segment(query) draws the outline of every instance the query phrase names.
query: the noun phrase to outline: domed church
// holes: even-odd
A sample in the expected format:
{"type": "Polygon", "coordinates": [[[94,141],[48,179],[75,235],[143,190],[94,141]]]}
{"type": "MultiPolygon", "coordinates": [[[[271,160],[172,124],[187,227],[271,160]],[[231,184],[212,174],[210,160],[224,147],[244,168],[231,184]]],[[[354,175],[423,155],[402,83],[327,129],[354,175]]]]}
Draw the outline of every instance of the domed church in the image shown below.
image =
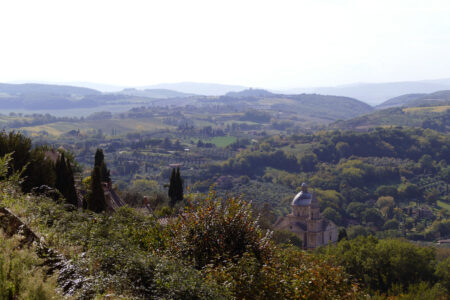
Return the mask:
{"type": "Polygon", "coordinates": [[[291,214],[279,219],[275,224],[275,228],[279,230],[289,230],[301,238],[305,249],[314,249],[314,248],[336,242],[338,238],[338,228],[333,222],[326,219],[321,216],[318,202],[313,191],[312,193],[308,192],[308,188],[306,183],[303,183],[301,187],[301,191],[295,196],[291,204],[292,210],[291,214]]]}

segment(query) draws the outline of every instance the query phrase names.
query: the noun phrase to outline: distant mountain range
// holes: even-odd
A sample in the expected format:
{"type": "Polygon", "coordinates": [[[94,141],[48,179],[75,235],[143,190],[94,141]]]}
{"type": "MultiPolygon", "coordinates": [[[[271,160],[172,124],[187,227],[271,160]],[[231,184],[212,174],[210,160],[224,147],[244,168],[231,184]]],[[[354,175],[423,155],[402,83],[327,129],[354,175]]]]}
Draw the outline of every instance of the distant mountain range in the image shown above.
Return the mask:
{"type": "Polygon", "coordinates": [[[376,83],[359,83],[329,87],[303,88],[283,90],[283,92],[288,94],[299,93],[316,93],[326,95],[331,95],[344,96],[358,99],[372,105],[377,105],[389,99],[403,95],[408,94],[427,93],[431,93],[436,91],[450,89],[450,79],[440,79],[436,80],[412,81],[398,82],[376,83]]]}
{"type": "Polygon", "coordinates": [[[16,84],[12,84],[0,83],[0,93],[11,95],[38,94],[49,94],[72,95],[77,95],[81,96],[92,95],[97,95],[102,93],[93,89],[81,87],[66,85],[61,85],[39,84],[34,83],[16,84]]]}
{"type": "MultiPolygon", "coordinates": [[[[224,95],[229,92],[240,91],[248,88],[248,87],[237,85],[233,85],[210,83],[187,82],[169,83],[165,83],[143,86],[124,86],[85,82],[52,83],[50,82],[33,82],[33,84],[67,86],[83,87],[107,93],[113,93],[120,92],[126,89],[148,90],[159,89],[170,90],[183,93],[212,96],[217,96],[224,95]]],[[[28,82],[20,81],[15,81],[10,84],[23,84],[28,82]]]]}
{"type": "MultiPolygon", "coordinates": [[[[307,94],[293,95],[277,94],[261,89],[246,89],[238,91],[229,91],[224,96],[198,95],[165,89],[140,89],[130,88],[114,93],[102,93],[96,90],[87,88],[58,85],[32,84],[0,84],[0,109],[12,111],[19,110],[57,110],[81,108],[90,110],[109,109],[116,105],[124,105],[130,108],[140,106],[165,106],[169,105],[180,106],[188,105],[224,107],[233,111],[264,110],[297,115],[297,118],[307,121],[323,123],[328,123],[340,119],[347,119],[373,111],[375,109],[367,104],[353,98],[337,96],[327,96],[315,94],[307,94]]],[[[216,93],[220,89],[229,89],[229,87],[214,85],[208,85],[211,93],[215,88],[216,93]]]]}
{"type": "MultiPolygon", "coordinates": [[[[279,94],[301,94],[305,93],[312,94],[331,95],[348,97],[360,100],[374,106],[378,105],[390,99],[409,94],[426,94],[442,90],[450,90],[450,78],[445,79],[397,82],[375,83],[359,83],[329,87],[314,87],[296,88],[281,90],[270,90],[274,93],[279,94]]],[[[57,86],[64,86],[83,87],[105,93],[118,93],[124,95],[128,95],[134,88],[136,91],[131,92],[135,95],[158,98],[177,97],[182,97],[194,95],[217,96],[226,95],[227,93],[243,91],[249,88],[241,85],[233,85],[210,83],[186,82],[170,83],[166,83],[144,86],[133,86],[129,87],[85,82],[72,82],[74,83],[58,84],[57,86]],[[160,92],[156,91],[149,92],[148,90],[160,90],[160,92]],[[178,92],[183,94],[171,93],[178,92]]],[[[390,103],[395,105],[395,101],[403,102],[402,98],[390,103]]],[[[48,83],[46,85],[55,86],[54,84],[48,83]]]]}
{"type": "Polygon", "coordinates": [[[224,95],[229,92],[243,91],[248,88],[244,86],[209,83],[183,82],[178,83],[165,83],[147,86],[142,87],[138,87],[138,89],[166,89],[180,92],[190,94],[194,94],[210,96],[217,96],[224,95]]]}
{"type": "Polygon", "coordinates": [[[440,101],[441,102],[450,101],[450,90],[442,90],[444,91],[439,91],[427,94],[426,93],[414,94],[408,94],[396,97],[388,100],[377,106],[376,108],[380,109],[384,108],[404,106],[408,107],[417,106],[428,105],[433,102],[438,105],[440,101]]]}
{"type": "Polygon", "coordinates": [[[128,88],[116,93],[117,94],[129,95],[141,97],[155,98],[159,99],[178,98],[182,98],[189,97],[197,95],[195,94],[185,93],[167,89],[142,89],[128,88]]]}

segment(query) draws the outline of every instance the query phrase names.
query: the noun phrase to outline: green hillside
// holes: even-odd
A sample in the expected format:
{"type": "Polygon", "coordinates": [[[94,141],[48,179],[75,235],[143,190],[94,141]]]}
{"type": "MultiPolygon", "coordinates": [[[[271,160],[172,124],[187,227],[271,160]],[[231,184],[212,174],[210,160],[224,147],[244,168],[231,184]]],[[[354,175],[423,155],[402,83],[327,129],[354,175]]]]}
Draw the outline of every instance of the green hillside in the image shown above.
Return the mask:
{"type": "Polygon", "coordinates": [[[393,98],[392,98],[377,106],[378,109],[393,107],[406,106],[410,107],[417,106],[445,105],[445,103],[450,103],[450,90],[443,90],[427,94],[421,93],[423,94],[407,94],[393,98]]]}
{"type": "Polygon", "coordinates": [[[406,126],[428,128],[447,133],[450,132],[450,106],[443,102],[444,105],[436,106],[429,106],[399,107],[394,107],[376,111],[372,113],[344,121],[337,121],[329,126],[332,128],[351,130],[367,130],[374,127],[393,126],[406,126]]]}

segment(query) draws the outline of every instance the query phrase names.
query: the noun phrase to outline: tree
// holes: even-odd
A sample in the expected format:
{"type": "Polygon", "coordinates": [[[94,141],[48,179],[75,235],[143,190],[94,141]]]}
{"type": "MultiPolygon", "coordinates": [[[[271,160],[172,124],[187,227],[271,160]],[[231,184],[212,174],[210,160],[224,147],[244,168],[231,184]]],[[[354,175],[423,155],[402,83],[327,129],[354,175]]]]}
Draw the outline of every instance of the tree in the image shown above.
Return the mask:
{"type": "Polygon", "coordinates": [[[349,144],[345,142],[338,142],[336,145],[336,149],[340,156],[341,157],[348,157],[351,149],[350,148],[349,144]]]}
{"type": "Polygon", "coordinates": [[[187,208],[187,215],[179,217],[176,224],[172,229],[174,231],[172,244],[170,248],[173,253],[183,259],[190,260],[196,268],[200,269],[209,264],[219,265],[228,260],[236,260],[243,256],[246,252],[255,256],[258,260],[262,261],[269,255],[270,249],[270,232],[262,230],[258,224],[258,219],[252,218],[252,210],[250,205],[239,199],[231,198],[222,201],[216,197],[215,192],[210,192],[207,198],[203,200],[197,205],[187,208]]]}
{"type": "Polygon", "coordinates": [[[419,161],[419,165],[423,172],[429,172],[433,170],[433,160],[431,156],[427,154],[426,154],[422,156],[419,161]]]}
{"type": "Polygon", "coordinates": [[[431,205],[435,205],[437,201],[439,198],[440,194],[438,190],[436,189],[432,189],[432,190],[425,192],[425,193],[424,197],[427,203],[431,205]]]}
{"type": "Polygon", "coordinates": [[[444,181],[449,184],[450,182],[450,166],[446,167],[441,170],[441,175],[444,181]]]}
{"type": "Polygon", "coordinates": [[[182,201],[184,198],[184,187],[183,180],[181,177],[180,173],[180,169],[178,166],[176,174],[176,189],[177,201],[182,201]]]}
{"type": "Polygon", "coordinates": [[[393,217],[392,216],[393,209],[395,205],[394,198],[390,196],[383,196],[379,197],[376,203],[377,206],[385,217],[389,218],[393,217]]]}
{"type": "Polygon", "coordinates": [[[390,196],[394,198],[395,199],[398,193],[397,192],[397,188],[394,186],[385,185],[381,185],[376,189],[375,193],[378,197],[385,196],[390,196]]]}
{"type": "Polygon", "coordinates": [[[446,259],[441,262],[437,265],[435,274],[439,279],[440,283],[445,287],[450,294],[450,257],[447,257],[446,259]]]}
{"type": "Polygon", "coordinates": [[[422,193],[419,188],[416,184],[408,183],[401,183],[398,188],[398,192],[399,196],[403,198],[405,200],[416,200],[422,197],[422,193]]]}
{"type": "Polygon", "coordinates": [[[342,224],[342,218],[339,212],[336,210],[330,207],[327,207],[322,213],[325,218],[334,222],[335,224],[340,225],[342,224]]]}
{"type": "Polygon", "coordinates": [[[348,239],[347,233],[345,228],[340,228],[338,234],[338,241],[340,241],[344,239],[348,239]]]}
{"type": "Polygon", "coordinates": [[[91,185],[91,192],[88,197],[87,206],[88,209],[94,212],[99,213],[106,210],[107,206],[101,180],[101,170],[99,166],[95,166],[92,173],[91,178],[92,178],[91,185]]]}
{"type": "Polygon", "coordinates": [[[101,148],[97,148],[95,155],[95,157],[94,166],[99,166],[99,168],[104,161],[104,154],[102,149],[101,148]]]}
{"type": "Polygon", "coordinates": [[[302,171],[305,172],[310,172],[315,171],[317,162],[317,156],[313,153],[309,153],[301,155],[297,158],[297,159],[302,171]]]}
{"type": "Polygon", "coordinates": [[[172,207],[175,204],[176,200],[175,186],[176,184],[176,172],[174,168],[173,167],[172,172],[170,178],[169,186],[168,191],[168,195],[170,199],[170,203],[172,207]]]}
{"type": "Polygon", "coordinates": [[[371,236],[367,237],[361,237],[351,240],[341,240],[336,247],[328,247],[327,249],[329,254],[335,255],[337,262],[343,266],[347,272],[371,289],[386,292],[396,285],[406,290],[409,285],[418,283],[422,281],[434,282],[434,275],[435,255],[432,247],[421,247],[407,241],[390,239],[382,240],[381,241],[371,236]]]}
{"type": "Polygon", "coordinates": [[[102,149],[98,148],[97,149],[95,155],[95,159],[94,166],[98,166],[100,167],[101,175],[101,181],[110,183],[109,182],[111,181],[110,175],[110,171],[107,168],[106,164],[104,161],[104,154],[102,149]]]}
{"type": "Polygon", "coordinates": [[[78,198],[75,186],[73,171],[69,160],[65,158],[64,152],[57,159],[55,166],[56,180],[55,186],[61,193],[69,204],[71,204],[77,207],[78,205],[78,198]]]}
{"type": "Polygon", "coordinates": [[[181,169],[177,168],[176,172],[174,168],[173,168],[170,179],[168,195],[170,199],[170,203],[171,207],[175,206],[176,203],[183,200],[184,199],[183,182],[183,181],[180,174],[180,170],[181,169]]]}
{"type": "Polygon", "coordinates": [[[378,227],[380,227],[384,222],[383,218],[379,210],[375,208],[367,208],[362,214],[362,219],[365,224],[372,224],[378,227]]]}
{"type": "Polygon", "coordinates": [[[359,220],[361,218],[361,214],[367,207],[367,205],[363,203],[357,202],[350,202],[346,209],[347,214],[353,218],[355,218],[359,220]]]}
{"type": "Polygon", "coordinates": [[[384,230],[397,230],[399,227],[399,222],[397,220],[393,219],[386,221],[383,227],[384,230]]]}

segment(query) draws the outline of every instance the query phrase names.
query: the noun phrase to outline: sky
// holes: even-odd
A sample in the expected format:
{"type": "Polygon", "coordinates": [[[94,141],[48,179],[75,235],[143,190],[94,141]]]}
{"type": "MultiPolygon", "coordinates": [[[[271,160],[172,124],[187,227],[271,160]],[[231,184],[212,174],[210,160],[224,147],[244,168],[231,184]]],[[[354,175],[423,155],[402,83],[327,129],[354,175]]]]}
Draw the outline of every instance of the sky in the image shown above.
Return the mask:
{"type": "Polygon", "coordinates": [[[140,86],[160,83],[189,81],[223,83],[276,89],[281,88],[328,86],[359,82],[382,82],[450,78],[450,1],[446,0],[376,0],[298,0],[294,1],[208,0],[146,0],[142,1],[132,0],[38,0],[6,0],[0,2],[0,82],[25,81],[68,82],[91,82],[125,86],[140,86]]]}

